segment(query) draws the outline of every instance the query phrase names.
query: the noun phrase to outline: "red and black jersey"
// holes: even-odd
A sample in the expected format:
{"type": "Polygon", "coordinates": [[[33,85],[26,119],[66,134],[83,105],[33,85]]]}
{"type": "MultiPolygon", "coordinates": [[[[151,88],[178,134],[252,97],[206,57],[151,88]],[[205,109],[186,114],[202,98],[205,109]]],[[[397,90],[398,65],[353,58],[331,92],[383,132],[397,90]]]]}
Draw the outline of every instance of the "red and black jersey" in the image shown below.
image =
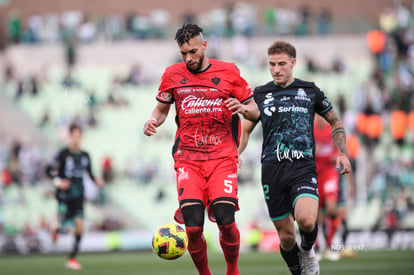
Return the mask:
{"type": "Polygon", "coordinates": [[[231,111],[226,108],[224,102],[228,98],[233,97],[243,103],[253,98],[253,93],[247,82],[241,77],[240,72],[234,64],[216,60],[210,59],[210,66],[205,70],[196,74],[189,72],[184,62],[175,64],[167,68],[162,77],[157,98],[159,102],[167,104],[175,103],[177,130],[173,152],[174,160],[205,160],[221,158],[227,156],[237,156],[237,145],[239,137],[240,120],[238,115],[233,116],[231,111]]]}
{"type": "Polygon", "coordinates": [[[316,145],[315,154],[315,159],[318,169],[321,168],[334,167],[333,163],[335,159],[338,154],[338,151],[334,142],[331,131],[331,126],[326,122],[323,127],[318,126],[315,122],[314,127],[314,137],[316,145]]]}

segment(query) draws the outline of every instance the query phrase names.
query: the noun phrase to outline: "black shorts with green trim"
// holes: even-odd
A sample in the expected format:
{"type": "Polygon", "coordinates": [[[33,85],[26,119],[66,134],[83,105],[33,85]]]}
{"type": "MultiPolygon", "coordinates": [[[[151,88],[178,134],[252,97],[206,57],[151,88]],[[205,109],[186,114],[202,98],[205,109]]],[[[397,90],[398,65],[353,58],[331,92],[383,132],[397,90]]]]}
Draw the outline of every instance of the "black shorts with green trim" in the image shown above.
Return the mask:
{"type": "Polygon", "coordinates": [[[78,218],[83,219],[84,217],[84,199],[83,197],[80,197],[65,201],[58,201],[58,206],[59,220],[61,224],[63,224],[73,220],[73,219],[78,218]]]}
{"type": "Polygon", "coordinates": [[[295,204],[298,198],[303,197],[310,197],[319,200],[316,167],[315,163],[312,161],[299,160],[294,162],[286,161],[277,164],[271,163],[262,163],[262,185],[266,202],[271,220],[275,221],[283,219],[289,216],[289,214],[293,212],[295,204]]]}

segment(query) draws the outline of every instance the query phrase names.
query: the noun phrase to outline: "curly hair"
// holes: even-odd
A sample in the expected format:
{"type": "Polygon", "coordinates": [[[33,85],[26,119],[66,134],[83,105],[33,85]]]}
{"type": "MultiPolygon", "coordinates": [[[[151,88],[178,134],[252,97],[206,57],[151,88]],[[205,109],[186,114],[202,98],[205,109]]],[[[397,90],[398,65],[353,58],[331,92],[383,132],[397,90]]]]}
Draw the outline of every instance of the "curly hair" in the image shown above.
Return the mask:
{"type": "Polygon", "coordinates": [[[268,49],[268,55],[270,55],[284,53],[288,54],[291,57],[296,58],[296,50],[294,46],[287,42],[283,41],[275,41],[268,49]]]}
{"type": "Polygon", "coordinates": [[[175,37],[175,39],[179,45],[180,46],[184,44],[184,43],[188,43],[190,39],[201,34],[202,34],[203,30],[202,28],[195,24],[183,24],[183,26],[179,29],[177,31],[175,37]]]}

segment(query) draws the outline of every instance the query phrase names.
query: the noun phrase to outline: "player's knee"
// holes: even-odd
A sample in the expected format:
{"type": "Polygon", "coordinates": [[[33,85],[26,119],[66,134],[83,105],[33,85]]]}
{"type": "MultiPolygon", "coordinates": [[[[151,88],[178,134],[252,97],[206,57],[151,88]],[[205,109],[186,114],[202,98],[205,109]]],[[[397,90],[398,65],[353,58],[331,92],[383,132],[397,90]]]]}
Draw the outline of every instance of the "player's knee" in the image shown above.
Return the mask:
{"type": "Polygon", "coordinates": [[[309,232],[313,231],[313,230],[315,226],[316,218],[310,217],[302,216],[296,220],[299,227],[302,231],[309,232]]]}
{"type": "Polygon", "coordinates": [[[204,206],[201,204],[191,204],[193,205],[188,205],[183,207],[181,210],[183,217],[185,225],[189,227],[198,227],[203,226],[204,222],[204,206]]]}
{"type": "Polygon", "coordinates": [[[292,249],[294,246],[296,242],[295,234],[290,232],[279,232],[279,234],[281,245],[283,249],[288,251],[292,249]]]}
{"type": "Polygon", "coordinates": [[[203,228],[202,226],[198,226],[194,227],[186,226],[185,231],[186,229],[186,233],[190,241],[191,240],[197,240],[202,237],[203,232],[203,228]]]}
{"type": "Polygon", "coordinates": [[[233,204],[227,203],[219,203],[221,202],[217,203],[212,206],[212,210],[218,225],[227,225],[233,223],[235,220],[235,216],[234,218],[235,212],[235,207],[233,204]]]}

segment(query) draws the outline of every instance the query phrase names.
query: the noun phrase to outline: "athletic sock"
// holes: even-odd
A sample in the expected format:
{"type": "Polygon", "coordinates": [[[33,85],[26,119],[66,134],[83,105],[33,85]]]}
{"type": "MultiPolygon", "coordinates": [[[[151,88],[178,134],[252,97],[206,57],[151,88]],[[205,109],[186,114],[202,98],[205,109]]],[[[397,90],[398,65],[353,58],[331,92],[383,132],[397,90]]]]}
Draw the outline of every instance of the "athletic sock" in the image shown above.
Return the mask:
{"type": "Polygon", "coordinates": [[[82,236],[83,235],[75,235],[75,240],[71,253],[69,254],[69,258],[76,258],[76,256],[79,250],[79,246],[82,236]]]}
{"type": "Polygon", "coordinates": [[[331,249],[332,243],[332,241],[340,226],[341,220],[339,217],[335,217],[333,218],[329,218],[330,222],[330,228],[328,232],[326,240],[327,240],[327,248],[330,249],[331,249]]]}
{"type": "Polygon", "coordinates": [[[310,232],[305,232],[300,229],[299,228],[300,232],[302,243],[301,241],[301,246],[304,250],[308,251],[312,249],[312,247],[316,240],[318,232],[318,225],[316,222],[315,225],[314,229],[310,232]]]}
{"type": "Polygon", "coordinates": [[[280,252],[290,271],[293,275],[301,275],[300,261],[299,256],[300,251],[298,246],[295,242],[295,245],[292,250],[288,251],[284,250],[280,245],[280,252]]]}
{"type": "Polygon", "coordinates": [[[190,227],[186,226],[186,232],[189,240],[188,245],[188,250],[195,265],[200,275],[211,275],[208,264],[207,247],[205,239],[203,235],[203,227],[190,227]]]}
{"type": "Polygon", "coordinates": [[[348,229],[348,228],[346,220],[342,220],[342,236],[341,234],[342,244],[344,245],[346,244],[346,240],[349,232],[348,229]]]}
{"type": "Polygon", "coordinates": [[[222,248],[227,266],[227,270],[226,275],[236,275],[240,274],[238,267],[239,250],[240,244],[240,234],[235,222],[227,225],[219,225],[220,235],[220,244],[222,248]]]}

